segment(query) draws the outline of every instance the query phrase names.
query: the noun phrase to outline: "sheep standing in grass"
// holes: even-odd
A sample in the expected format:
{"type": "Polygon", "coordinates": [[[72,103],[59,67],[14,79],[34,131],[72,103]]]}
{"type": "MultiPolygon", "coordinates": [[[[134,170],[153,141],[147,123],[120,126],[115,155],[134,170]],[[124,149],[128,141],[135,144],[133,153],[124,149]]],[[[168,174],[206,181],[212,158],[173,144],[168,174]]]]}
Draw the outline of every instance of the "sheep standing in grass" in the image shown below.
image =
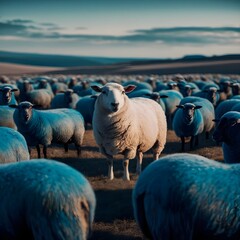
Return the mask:
{"type": "Polygon", "coordinates": [[[13,129],[6,127],[0,127],[0,161],[1,165],[3,163],[16,162],[29,159],[29,154],[27,144],[25,139],[20,133],[13,129]]]}
{"type": "Polygon", "coordinates": [[[162,158],[152,163],[143,171],[138,180],[133,191],[132,199],[133,199],[134,216],[144,235],[151,239],[158,240],[223,240],[238,240],[240,235],[240,164],[229,165],[217,162],[198,155],[190,154],[173,154],[162,158]]]}
{"type": "Polygon", "coordinates": [[[187,137],[191,137],[190,144],[190,149],[193,149],[193,144],[195,139],[195,146],[199,145],[198,144],[198,135],[202,133],[204,128],[204,122],[203,117],[201,113],[198,109],[202,108],[202,106],[200,105],[196,105],[192,103],[184,103],[186,104],[177,105],[178,110],[176,112],[173,119],[173,129],[177,136],[181,138],[181,145],[182,143],[181,150],[184,151],[185,149],[185,138],[187,137]]]}
{"type": "Polygon", "coordinates": [[[28,161],[17,163],[5,164],[0,167],[0,184],[1,188],[0,195],[0,233],[1,239],[23,239],[70,240],[77,239],[86,240],[91,230],[94,218],[96,202],[93,190],[86,178],[79,172],[70,167],[65,164],[42,159],[38,160],[28,161]]]}
{"type": "Polygon", "coordinates": [[[224,161],[227,163],[240,163],[240,112],[234,111],[230,111],[226,113],[219,119],[216,120],[219,121],[219,122],[213,134],[213,139],[218,142],[223,142],[222,145],[223,152],[224,156],[224,161]]]}
{"type": "Polygon", "coordinates": [[[116,83],[108,83],[102,87],[96,86],[91,86],[95,91],[100,93],[96,101],[93,118],[93,130],[95,139],[100,148],[100,152],[104,154],[109,160],[108,175],[110,179],[114,179],[113,168],[113,155],[120,154],[124,155],[123,165],[124,169],[124,175],[122,179],[129,180],[129,170],[128,172],[129,159],[133,159],[137,156],[137,173],[141,173],[141,166],[143,155],[143,153],[151,149],[153,150],[153,157],[155,161],[159,156],[163,149],[166,142],[166,134],[167,130],[166,119],[164,112],[159,104],[150,99],[144,98],[134,98],[130,99],[125,95],[136,87],[132,85],[129,85],[124,87],[116,83]]]}
{"type": "Polygon", "coordinates": [[[214,127],[214,122],[212,121],[215,117],[215,112],[213,104],[208,100],[207,99],[195,96],[189,96],[184,98],[183,98],[180,103],[180,105],[182,104],[189,103],[193,103],[193,104],[202,106],[203,107],[198,110],[201,112],[204,122],[204,130],[206,137],[206,139],[209,139],[209,134],[214,127]]]}
{"type": "Polygon", "coordinates": [[[53,143],[65,144],[64,145],[66,153],[68,150],[68,144],[74,143],[76,147],[78,156],[80,155],[81,146],[82,144],[85,131],[84,125],[84,121],[82,115],[78,112],[72,109],[68,109],[44,110],[39,110],[33,109],[34,105],[29,102],[21,102],[16,108],[14,115],[14,120],[17,126],[19,132],[23,134],[26,139],[28,146],[36,146],[38,153],[38,158],[40,158],[40,149],[39,144],[43,144],[43,149],[44,157],[47,158],[47,147],[53,143]]]}

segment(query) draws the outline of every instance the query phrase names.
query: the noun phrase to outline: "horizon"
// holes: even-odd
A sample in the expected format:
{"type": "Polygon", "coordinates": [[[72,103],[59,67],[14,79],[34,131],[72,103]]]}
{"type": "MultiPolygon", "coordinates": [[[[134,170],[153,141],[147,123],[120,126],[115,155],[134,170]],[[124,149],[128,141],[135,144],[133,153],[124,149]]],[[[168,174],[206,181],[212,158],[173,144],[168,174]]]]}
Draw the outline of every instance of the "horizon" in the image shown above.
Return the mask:
{"type": "Polygon", "coordinates": [[[73,0],[68,1],[58,0],[35,2],[24,0],[19,3],[15,0],[10,1],[2,0],[0,14],[0,44],[3,51],[43,54],[95,57],[114,58],[176,59],[189,55],[202,55],[206,56],[223,55],[240,53],[240,1],[234,0],[218,0],[195,2],[190,0],[165,2],[157,0],[152,0],[147,3],[143,0],[139,1],[134,0],[118,2],[104,0],[100,2],[95,0],[89,1],[83,0],[79,1],[73,0]]]}

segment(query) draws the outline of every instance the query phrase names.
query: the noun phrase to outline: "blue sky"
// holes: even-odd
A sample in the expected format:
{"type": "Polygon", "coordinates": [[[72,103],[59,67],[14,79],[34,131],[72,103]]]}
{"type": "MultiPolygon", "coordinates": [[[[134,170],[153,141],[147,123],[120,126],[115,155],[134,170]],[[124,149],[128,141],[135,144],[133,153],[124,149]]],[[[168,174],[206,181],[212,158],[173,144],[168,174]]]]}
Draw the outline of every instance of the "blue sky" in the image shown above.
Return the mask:
{"type": "Polygon", "coordinates": [[[204,0],[200,1],[188,0],[170,0],[166,1],[158,0],[124,0],[120,1],[108,0],[40,0],[0,0],[0,50],[23,52],[58,54],[88,56],[119,57],[176,58],[191,54],[216,55],[240,53],[240,0],[204,0]]]}

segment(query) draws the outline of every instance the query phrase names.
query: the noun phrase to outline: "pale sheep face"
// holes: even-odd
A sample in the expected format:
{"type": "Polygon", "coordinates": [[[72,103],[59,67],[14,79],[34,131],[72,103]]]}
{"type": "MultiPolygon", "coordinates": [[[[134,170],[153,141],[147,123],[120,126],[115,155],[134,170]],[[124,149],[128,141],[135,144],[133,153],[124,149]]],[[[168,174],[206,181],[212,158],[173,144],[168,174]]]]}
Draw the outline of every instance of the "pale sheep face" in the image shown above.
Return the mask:
{"type": "Polygon", "coordinates": [[[115,83],[109,83],[107,84],[101,88],[97,86],[91,86],[93,90],[97,92],[101,92],[101,93],[98,98],[100,99],[101,103],[103,108],[109,112],[115,113],[119,111],[124,105],[126,97],[125,93],[128,93],[135,89],[135,86],[131,85],[124,87],[122,85],[115,83]]]}

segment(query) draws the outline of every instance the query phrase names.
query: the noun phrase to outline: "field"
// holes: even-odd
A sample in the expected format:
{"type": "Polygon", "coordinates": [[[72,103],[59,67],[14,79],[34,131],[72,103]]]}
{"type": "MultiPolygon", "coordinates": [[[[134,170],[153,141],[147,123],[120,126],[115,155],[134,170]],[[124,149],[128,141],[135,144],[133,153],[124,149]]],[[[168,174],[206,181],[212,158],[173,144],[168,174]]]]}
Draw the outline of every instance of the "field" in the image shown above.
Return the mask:
{"type": "MultiPolygon", "coordinates": [[[[92,129],[87,129],[85,135],[80,159],[75,157],[77,156],[74,146],[70,148],[69,152],[65,154],[63,147],[59,146],[50,147],[48,150],[48,158],[63,162],[73,167],[81,172],[87,177],[95,191],[97,201],[97,205],[91,240],[137,240],[144,239],[137,225],[134,220],[131,198],[132,190],[137,179],[135,172],[136,163],[135,160],[130,161],[129,168],[131,175],[131,182],[122,181],[122,156],[117,156],[114,166],[115,179],[111,181],[107,179],[107,165],[104,156],[100,154],[94,139],[92,129]]],[[[216,144],[211,138],[205,141],[205,137],[203,134],[200,138],[200,145],[195,149],[188,152],[189,144],[186,145],[187,152],[204,156],[219,161],[223,161],[222,151],[220,146],[216,146],[216,144]]],[[[167,143],[161,156],[164,156],[168,154],[180,152],[180,141],[172,130],[168,130],[167,143]]],[[[151,162],[151,153],[144,154],[143,169],[151,162]]],[[[31,153],[31,158],[36,158],[37,154],[34,148],[31,153]]]]}

